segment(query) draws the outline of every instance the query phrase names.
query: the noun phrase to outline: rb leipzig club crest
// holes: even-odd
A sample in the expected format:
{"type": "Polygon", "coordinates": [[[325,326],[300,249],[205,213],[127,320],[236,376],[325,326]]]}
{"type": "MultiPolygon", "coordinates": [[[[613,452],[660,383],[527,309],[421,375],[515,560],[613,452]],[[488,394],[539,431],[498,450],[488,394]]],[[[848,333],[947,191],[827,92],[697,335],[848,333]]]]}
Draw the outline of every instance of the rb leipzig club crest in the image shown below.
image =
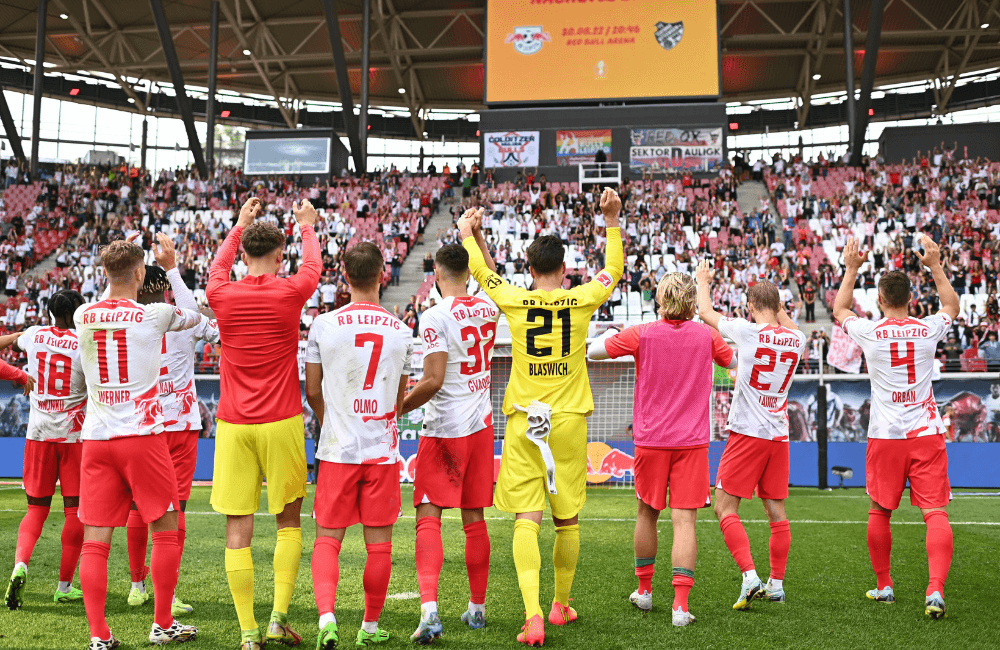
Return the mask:
{"type": "Polygon", "coordinates": [[[545,42],[552,42],[551,33],[544,31],[543,26],[522,26],[520,27],[515,27],[513,33],[507,35],[504,43],[513,43],[515,50],[520,53],[526,55],[530,55],[539,51],[545,42]]]}
{"type": "Polygon", "coordinates": [[[675,47],[682,39],[684,32],[684,28],[683,21],[668,23],[661,21],[656,24],[655,37],[660,46],[669,51],[675,47]]]}

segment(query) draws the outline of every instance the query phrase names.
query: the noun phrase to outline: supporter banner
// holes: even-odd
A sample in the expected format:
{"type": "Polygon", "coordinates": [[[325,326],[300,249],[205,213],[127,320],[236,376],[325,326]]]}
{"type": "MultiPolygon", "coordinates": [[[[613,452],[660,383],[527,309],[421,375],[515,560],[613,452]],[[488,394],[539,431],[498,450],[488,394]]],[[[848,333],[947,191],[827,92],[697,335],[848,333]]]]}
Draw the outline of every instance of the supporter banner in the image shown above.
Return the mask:
{"type": "Polygon", "coordinates": [[[656,171],[674,170],[681,171],[714,171],[720,169],[723,163],[723,144],[721,128],[679,129],[673,128],[631,129],[630,165],[633,172],[640,172],[648,169],[656,171]]]}
{"type": "Polygon", "coordinates": [[[539,131],[512,131],[510,132],[493,132],[484,134],[484,163],[486,168],[538,166],[539,156],[539,131]]]}
{"type": "Polygon", "coordinates": [[[841,327],[833,326],[831,341],[826,360],[827,364],[844,372],[855,374],[860,372],[863,350],[845,333],[841,327]]]}
{"type": "Polygon", "coordinates": [[[602,2],[573,2],[553,0],[489,0],[487,4],[487,40],[485,99],[486,103],[566,100],[717,96],[720,92],[717,9],[715,1],[702,0],[606,0],[602,2]],[[654,74],[642,74],[640,70],[656,70],[654,74]]]}
{"type": "Polygon", "coordinates": [[[612,133],[610,129],[602,130],[558,131],[556,139],[557,166],[573,166],[583,163],[593,163],[597,152],[602,149],[607,155],[608,160],[611,160],[612,140],[612,133]]]}

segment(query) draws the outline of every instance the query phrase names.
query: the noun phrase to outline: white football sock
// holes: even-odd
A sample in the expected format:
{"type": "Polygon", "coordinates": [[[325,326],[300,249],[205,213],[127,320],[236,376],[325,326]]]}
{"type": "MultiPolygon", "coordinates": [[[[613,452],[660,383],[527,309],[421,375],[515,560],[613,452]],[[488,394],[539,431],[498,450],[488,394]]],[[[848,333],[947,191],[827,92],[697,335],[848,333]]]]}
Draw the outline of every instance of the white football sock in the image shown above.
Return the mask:
{"type": "Polygon", "coordinates": [[[326,625],[331,623],[336,624],[336,619],[334,613],[330,612],[321,615],[319,619],[319,627],[321,631],[326,625]]]}
{"type": "Polygon", "coordinates": [[[378,628],[378,621],[363,621],[362,626],[361,625],[363,631],[369,634],[372,634],[376,632],[378,628]]]}
{"type": "Polygon", "coordinates": [[[755,570],[750,570],[750,571],[743,573],[743,584],[745,585],[750,584],[759,579],[758,575],[757,575],[755,570]]]}
{"type": "Polygon", "coordinates": [[[485,603],[481,604],[475,604],[470,601],[468,605],[468,611],[475,613],[485,613],[485,603]]]}
{"type": "Polygon", "coordinates": [[[146,593],[145,585],[145,581],[134,582],[134,580],[131,584],[133,589],[138,589],[142,593],[146,593]]]}
{"type": "Polygon", "coordinates": [[[20,562],[16,563],[16,564],[12,573],[17,572],[18,568],[23,568],[26,572],[28,568],[27,564],[20,562]]]}
{"type": "Polygon", "coordinates": [[[437,613],[437,601],[429,601],[421,604],[421,620],[427,620],[431,613],[437,613]]]}
{"type": "Polygon", "coordinates": [[[71,589],[71,582],[67,581],[59,581],[57,588],[59,592],[64,593],[69,593],[71,589]]]}
{"type": "Polygon", "coordinates": [[[769,583],[773,591],[782,590],[783,579],[770,578],[769,583]]]}

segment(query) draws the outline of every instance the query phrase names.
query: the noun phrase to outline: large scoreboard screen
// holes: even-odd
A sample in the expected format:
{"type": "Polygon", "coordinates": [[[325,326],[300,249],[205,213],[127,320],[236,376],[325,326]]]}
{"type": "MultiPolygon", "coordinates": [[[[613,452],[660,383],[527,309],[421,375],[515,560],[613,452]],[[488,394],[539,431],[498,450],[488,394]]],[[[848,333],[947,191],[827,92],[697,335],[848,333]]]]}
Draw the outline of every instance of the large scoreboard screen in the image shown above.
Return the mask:
{"type": "Polygon", "coordinates": [[[486,22],[486,76],[484,101],[489,104],[611,99],[716,97],[720,94],[717,0],[488,0],[486,22]]]}

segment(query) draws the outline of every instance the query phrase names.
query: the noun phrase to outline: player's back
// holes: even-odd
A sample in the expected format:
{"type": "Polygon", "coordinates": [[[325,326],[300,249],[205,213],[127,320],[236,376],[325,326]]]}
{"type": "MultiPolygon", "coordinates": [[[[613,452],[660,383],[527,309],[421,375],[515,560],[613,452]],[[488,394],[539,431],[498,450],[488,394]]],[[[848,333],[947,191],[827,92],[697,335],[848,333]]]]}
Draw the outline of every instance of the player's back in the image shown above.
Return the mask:
{"type": "Polygon", "coordinates": [[[480,430],[492,424],[491,385],[491,366],[499,309],[483,292],[474,296],[448,297],[422,314],[420,326],[424,345],[423,351],[424,357],[437,352],[447,352],[448,358],[443,385],[425,407],[422,436],[447,438],[460,437],[480,430]]]}
{"type": "Polygon", "coordinates": [[[194,328],[177,332],[168,332],[164,335],[161,350],[161,366],[159,378],[159,389],[164,416],[164,423],[168,430],[200,429],[201,419],[197,406],[194,381],[195,365],[195,345],[197,340],[204,340],[211,344],[220,342],[220,335],[216,321],[206,319],[194,328]]]}
{"type": "Polygon", "coordinates": [[[328,462],[355,464],[371,464],[394,463],[398,460],[397,402],[401,376],[408,373],[412,354],[412,332],[397,317],[375,304],[354,302],[338,310],[318,316],[311,326],[306,355],[306,363],[321,363],[323,367],[323,392],[326,408],[317,457],[328,462]]]}
{"type": "Polygon", "coordinates": [[[844,330],[864,351],[871,382],[872,402],[868,438],[901,439],[943,433],[944,425],[937,411],[932,385],[937,343],[946,335],[952,320],[942,313],[922,319],[910,318],[873,321],[852,317],[845,321],[844,330]]]}
{"type": "Polygon", "coordinates": [[[787,399],[792,377],[806,347],[806,336],[800,331],[778,326],[750,322],[740,318],[723,318],[719,324],[719,332],[736,342],[738,363],[732,404],[727,422],[727,430],[749,436],[778,441],[788,441],[787,399]]]}
{"type": "Polygon", "coordinates": [[[31,409],[29,417],[27,438],[33,440],[57,442],[78,440],[84,419],[87,396],[87,386],[80,358],[79,343],[76,330],[36,326],[27,329],[18,340],[18,346],[27,353],[28,361],[26,371],[35,381],[35,387],[30,396],[31,409]]]}

